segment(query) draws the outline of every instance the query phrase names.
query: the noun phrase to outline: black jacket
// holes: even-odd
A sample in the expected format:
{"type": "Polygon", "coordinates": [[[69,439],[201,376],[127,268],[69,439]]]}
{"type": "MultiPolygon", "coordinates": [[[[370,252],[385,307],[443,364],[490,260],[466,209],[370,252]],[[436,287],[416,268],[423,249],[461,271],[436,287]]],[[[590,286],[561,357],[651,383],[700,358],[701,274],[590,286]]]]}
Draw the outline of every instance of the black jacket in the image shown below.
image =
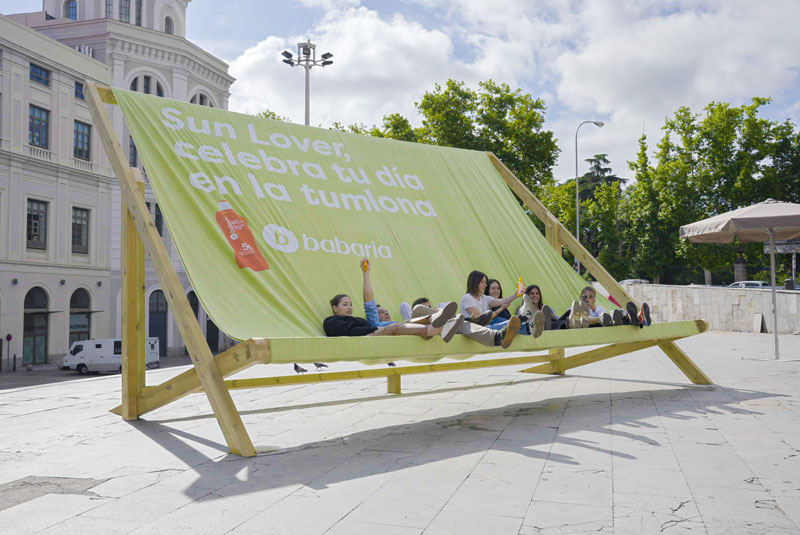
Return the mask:
{"type": "Polygon", "coordinates": [[[365,336],[377,330],[377,328],[368,323],[366,319],[353,316],[330,316],[324,320],[323,325],[326,336],[332,337],[345,336],[365,336]]]}

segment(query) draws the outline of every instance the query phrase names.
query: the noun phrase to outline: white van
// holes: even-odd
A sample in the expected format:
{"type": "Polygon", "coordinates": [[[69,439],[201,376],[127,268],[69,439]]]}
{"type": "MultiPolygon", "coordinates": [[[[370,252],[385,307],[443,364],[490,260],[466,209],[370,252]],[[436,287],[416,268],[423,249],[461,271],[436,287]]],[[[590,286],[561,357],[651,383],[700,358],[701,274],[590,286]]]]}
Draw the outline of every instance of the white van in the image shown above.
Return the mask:
{"type": "MultiPolygon", "coordinates": [[[[119,372],[121,369],[122,339],[93,339],[73,342],[68,353],[63,358],[62,370],[75,370],[82,375],[92,372],[119,372]]],[[[146,368],[156,368],[160,367],[159,352],[159,339],[155,337],[146,339],[146,368]]]]}

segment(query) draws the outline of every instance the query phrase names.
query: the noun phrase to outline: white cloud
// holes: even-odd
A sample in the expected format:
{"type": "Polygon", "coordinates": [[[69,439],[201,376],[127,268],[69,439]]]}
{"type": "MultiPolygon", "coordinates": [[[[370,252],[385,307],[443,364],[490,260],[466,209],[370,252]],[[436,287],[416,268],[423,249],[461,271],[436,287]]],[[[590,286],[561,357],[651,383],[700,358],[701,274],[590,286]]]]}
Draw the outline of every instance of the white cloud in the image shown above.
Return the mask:
{"type": "MultiPolygon", "coordinates": [[[[410,0],[419,10],[446,14],[443,21],[432,18],[421,24],[389,11],[393,4],[379,12],[357,6],[358,0],[302,0],[323,9],[326,13],[308,33],[319,49],[334,52],[334,66],[312,70],[312,124],[329,125],[332,121],[378,123],[386,113],[400,112],[419,122],[412,104],[436,83],[454,78],[475,86],[477,81],[492,78],[545,98],[549,109],[547,127],[554,131],[563,151],[555,172],[560,180],[574,175],[574,132],[579,122],[591,118],[608,122],[603,130],[587,124],[580,132],[580,160],[600,152],[608,153],[617,174],[628,175],[626,161],[635,158],[638,137],[645,131],[652,146],[658,141],[665,117],[684,104],[698,112],[711,100],[726,100],[737,106],[755,96],[773,96],[782,98],[773,108],[797,117],[800,35],[794,27],[800,18],[800,3],[793,1],[752,2],[748,0],[670,1],[599,0],[583,2],[504,0],[410,0]],[[454,50],[454,43],[466,43],[472,54],[454,50]],[[453,57],[473,57],[468,62],[458,61],[453,57]]],[[[303,122],[303,72],[280,63],[279,51],[294,46],[306,36],[271,36],[232,62],[230,71],[236,78],[230,108],[253,113],[267,108],[303,122]]]]}

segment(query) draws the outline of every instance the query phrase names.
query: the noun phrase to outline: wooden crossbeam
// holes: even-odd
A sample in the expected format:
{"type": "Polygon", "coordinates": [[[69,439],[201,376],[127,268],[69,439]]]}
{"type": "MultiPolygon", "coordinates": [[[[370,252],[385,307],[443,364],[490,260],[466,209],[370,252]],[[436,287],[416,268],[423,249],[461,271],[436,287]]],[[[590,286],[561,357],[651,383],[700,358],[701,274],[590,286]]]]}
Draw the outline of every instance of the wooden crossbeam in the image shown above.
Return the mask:
{"type": "Polygon", "coordinates": [[[243,456],[255,456],[256,452],[229,392],[225,387],[222,377],[172,264],[169,256],[136,184],[136,180],[128,164],[126,156],[117,138],[97,86],[94,82],[87,81],[87,100],[94,122],[121,189],[122,196],[135,224],[139,235],[144,243],[177,325],[186,345],[200,380],[231,452],[243,456]]]}
{"type": "MultiPolygon", "coordinates": [[[[487,152],[488,157],[508,186],[545,225],[546,229],[552,226],[551,237],[547,239],[554,247],[559,239],[586,268],[610,293],[619,303],[636,302],[619,284],[614,278],[583,246],[577,238],[571,234],[531,191],[491,152],[487,152]]],[[[690,358],[677,346],[670,340],[659,345],[660,348],[694,384],[712,384],[710,380],[690,358]]]]}
{"type": "Polygon", "coordinates": [[[587,351],[568,357],[550,362],[546,364],[523,370],[520,372],[529,373],[553,374],[563,371],[636,351],[654,346],[666,342],[666,340],[645,340],[643,341],[617,343],[587,351]]]}
{"type": "MultiPolygon", "coordinates": [[[[196,369],[192,368],[158,385],[143,388],[139,401],[139,414],[141,415],[166,405],[194,392],[201,391],[203,387],[196,369]]],[[[231,348],[215,357],[215,361],[222,377],[227,377],[256,364],[269,363],[269,341],[264,339],[250,339],[231,348]]],[[[123,404],[114,408],[110,412],[120,415],[123,411],[123,404]]]]}
{"type": "MultiPolygon", "coordinates": [[[[420,365],[389,368],[357,370],[286,376],[226,380],[225,384],[230,389],[246,389],[308,383],[340,381],[345,380],[368,379],[406,375],[451,371],[526,364],[537,362],[546,362],[550,360],[549,354],[516,357],[420,365]]],[[[399,380],[397,383],[398,391],[388,393],[399,393],[399,380]]]]}

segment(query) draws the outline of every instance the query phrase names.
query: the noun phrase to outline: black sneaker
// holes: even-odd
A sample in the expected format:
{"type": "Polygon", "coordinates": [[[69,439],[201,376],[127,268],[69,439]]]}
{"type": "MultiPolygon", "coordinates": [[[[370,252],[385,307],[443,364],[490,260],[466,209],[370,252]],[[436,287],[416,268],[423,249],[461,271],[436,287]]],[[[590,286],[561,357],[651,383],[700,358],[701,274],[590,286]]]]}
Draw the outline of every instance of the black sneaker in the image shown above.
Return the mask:
{"type": "Polygon", "coordinates": [[[636,306],[633,302],[629,302],[626,304],[626,308],[631,325],[635,326],[639,326],[638,310],[636,306]]]}
{"type": "Polygon", "coordinates": [[[624,325],[624,315],[621,309],[614,309],[612,313],[612,318],[614,326],[619,326],[624,325]]]}
{"type": "Polygon", "coordinates": [[[547,305],[542,306],[542,311],[545,316],[544,326],[544,330],[551,330],[552,322],[557,318],[552,308],[547,305]]]}
{"type": "Polygon", "coordinates": [[[473,316],[465,318],[465,321],[476,324],[477,325],[484,326],[488,325],[491,321],[493,312],[491,310],[476,316],[473,316]]]}

